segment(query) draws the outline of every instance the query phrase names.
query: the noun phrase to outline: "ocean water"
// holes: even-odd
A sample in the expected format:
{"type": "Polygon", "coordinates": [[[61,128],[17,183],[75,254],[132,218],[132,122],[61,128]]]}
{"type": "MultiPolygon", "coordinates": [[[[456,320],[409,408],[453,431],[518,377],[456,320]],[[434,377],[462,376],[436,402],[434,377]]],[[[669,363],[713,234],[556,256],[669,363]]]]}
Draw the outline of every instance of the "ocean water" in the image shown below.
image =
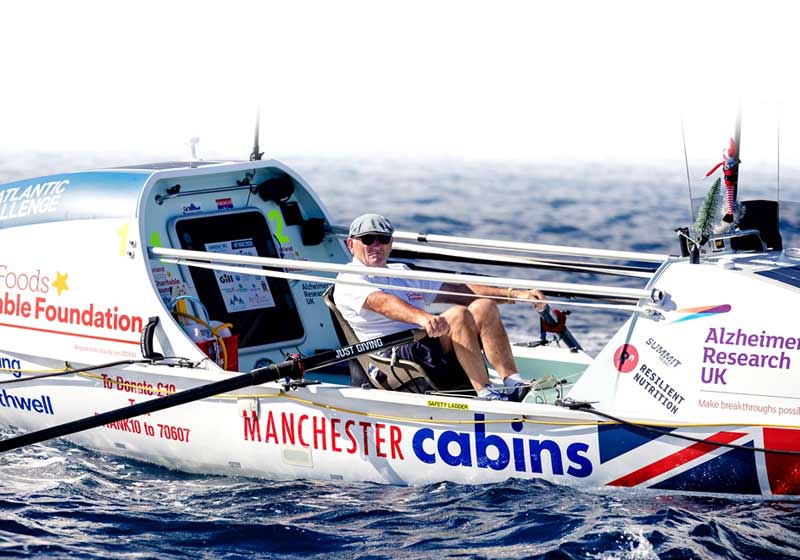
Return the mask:
{"type": "MultiPolygon", "coordinates": [[[[655,494],[614,489],[578,490],[546,483],[515,480],[472,487],[448,483],[416,487],[298,481],[283,482],[191,475],[81,449],[67,442],[55,441],[0,456],[0,555],[26,557],[231,558],[269,557],[414,558],[800,558],[800,502],[655,494]]],[[[675,228],[689,223],[688,196],[684,169],[585,164],[564,166],[502,162],[330,160],[301,158],[285,159],[315,188],[337,223],[344,224],[361,212],[373,211],[387,214],[401,230],[640,251],[677,253],[675,228]]],[[[56,171],[132,161],[85,157],[27,160],[0,155],[0,182],[56,171]]],[[[568,324],[588,352],[595,353],[625,318],[622,314],[575,309],[568,324]]],[[[505,306],[504,315],[512,340],[537,338],[539,324],[523,306],[505,306]]],[[[637,281],[590,275],[569,280],[638,286],[637,281]]],[[[567,280],[562,274],[537,271],[504,270],[526,278],[567,280]]],[[[695,196],[708,186],[695,184],[695,196]]]]}

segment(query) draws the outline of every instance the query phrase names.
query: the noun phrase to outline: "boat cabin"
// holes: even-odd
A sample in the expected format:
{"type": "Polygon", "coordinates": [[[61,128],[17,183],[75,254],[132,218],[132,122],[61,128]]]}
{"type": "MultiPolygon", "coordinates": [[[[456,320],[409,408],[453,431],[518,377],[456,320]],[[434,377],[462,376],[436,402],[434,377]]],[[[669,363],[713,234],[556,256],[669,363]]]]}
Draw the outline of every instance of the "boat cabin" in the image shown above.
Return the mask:
{"type": "Polygon", "coordinates": [[[265,257],[346,263],[350,256],[342,239],[324,234],[330,220],[321,202],[301,178],[277,161],[228,162],[200,162],[147,164],[50,176],[0,186],[0,236],[4,245],[2,327],[3,335],[26,330],[17,348],[21,353],[83,363],[139,357],[140,332],[153,316],[160,319],[153,346],[164,355],[211,362],[226,369],[243,371],[284,360],[287,354],[309,354],[339,346],[329,311],[321,298],[328,284],[316,281],[245,275],[239,271],[210,270],[151,255],[149,246],[265,257]]]}

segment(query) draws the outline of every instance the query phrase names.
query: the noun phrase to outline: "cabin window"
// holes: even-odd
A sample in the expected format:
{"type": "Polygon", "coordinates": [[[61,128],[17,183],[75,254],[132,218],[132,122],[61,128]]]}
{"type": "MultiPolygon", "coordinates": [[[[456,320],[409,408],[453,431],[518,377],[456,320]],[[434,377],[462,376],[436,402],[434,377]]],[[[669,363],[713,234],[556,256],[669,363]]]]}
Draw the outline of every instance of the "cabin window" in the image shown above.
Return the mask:
{"type": "MultiPolygon", "coordinates": [[[[232,332],[239,335],[239,348],[245,348],[300,341],[303,337],[304,331],[288,281],[283,279],[192,267],[188,267],[189,277],[185,279],[192,285],[197,296],[206,307],[210,319],[233,324],[232,332]]],[[[179,245],[182,249],[270,257],[279,257],[266,217],[261,211],[254,209],[175,218],[171,225],[170,234],[174,236],[173,242],[179,245]]]]}

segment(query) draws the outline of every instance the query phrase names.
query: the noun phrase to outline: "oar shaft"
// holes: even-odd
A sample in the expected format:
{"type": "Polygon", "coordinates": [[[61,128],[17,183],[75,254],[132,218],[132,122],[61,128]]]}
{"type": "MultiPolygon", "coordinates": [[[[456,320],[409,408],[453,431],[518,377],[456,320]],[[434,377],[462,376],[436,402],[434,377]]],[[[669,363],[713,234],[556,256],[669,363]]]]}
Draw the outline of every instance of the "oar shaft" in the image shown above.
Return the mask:
{"type": "Polygon", "coordinates": [[[294,362],[285,362],[280,364],[275,364],[263,369],[165,396],[138,403],[133,405],[25,434],[12,438],[0,441],[0,452],[3,452],[102,426],[111,423],[185,404],[252,385],[276,380],[281,377],[281,367],[294,362]]]}
{"type": "MultiPolygon", "coordinates": [[[[181,264],[191,266],[193,262],[214,262],[261,266],[286,269],[293,269],[375,276],[377,271],[381,277],[431,280],[440,282],[542,290],[547,292],[598,296],[629,300],[644,299],[655,302],[661,297],[652,290],[611,286],[600,286],[581,284],[511,279],[454,273],[423,273],[415,271],[383,268],[378,271],[374,268],[350,264],[344,265],[327,262],[310,261],[199,251],[150,246],[149,250],[152,255],[158,257],[172,257],[181,259],[181,264]]],[[[250,272],[242,267],[241,274],[259,274],[258,268],[250,272]]]]}
{"type": "Polygon", "coordinates": [[[397,239],[427,243],[450,244],[477,247],[505,249],[533,253],[626,260],[647,262],[662,263],[668,259],[669,255],[637,252],[561,246],[497,240],[489,240],[450,236],[396,231],[393,235],[397,239]]]}
{"type": "MultiPolygon", "coordinates": [[[[425,243],[446,244],[497,249],[504,249],[522,252],[613,259],[657,263],[661,263],[668,259],[670,255],[662,254],[575,247],[518,242],[431,234],[400,231],[395,231],[393,235],[395,239],[425,243]]],[[[346,236],[349,229],[343,226],[328,226],[327,231],[334,234],[346,236]]]]}
{"type": "MultiPolygon", "coordinates": [[[[249,269],[245,273],[239,265],[227,265],[194,261],[187,261],[175,258],[164,258],[161,262],[229,272],[252,274],[289,280],[299,280],[305,282],[321,282],[331,284],[340,284],[406,291],[415,291],[434,294],[464,296],[464,291],[437,290],[346,279],[337,279],[314,275],[284,272],[270,269],[249,269]]],[[[625,312],[647,313],[647,308],[629,305],[625,304],[631,300],[621,298],[597,296],[598,295],[574,293],[567,294],[545,290],[546,294],[555,297],[576,297],[599,300],[609,303],[598,304],[569,301],[558,301],[559,306],[566,306],[609,310],[625,312]]],[[[510,300],[505,296],[480,296],[506,302],[510,300]]],[[[426,267],[414,266],[418,270],[426,270],[443,272],[439,269],[430,269],[426,267]]],[[[515,301],[531,303],[533,300],[523,299],[519,299],[515,301]]]]}
{"type": "Polygon", "coordinates": [[[304,371],[320,368],[364,354],[414,341],[425,336],[425,331],[414,329],[393,334],[333,350],[325,351],[310,357],[275,364],[233,377],[121,408],[0,441],[0,453],[52,439],[99,427],[111,423],[170,408],[246,387],[277,380],[283,377],[300,378],[304,371]]]}
{"type": "Polygon", "coordinates": [[[440,261],[515,267],[534,268],[563,271],[645,278],[650,279],[658,268],[654,265],[642,266],[634,266],[585,262],[544,257],[540,258],[536,257],[453,249],[400,242],[395,242],[393,246],[392,258],[415,258],[440,261]]]}

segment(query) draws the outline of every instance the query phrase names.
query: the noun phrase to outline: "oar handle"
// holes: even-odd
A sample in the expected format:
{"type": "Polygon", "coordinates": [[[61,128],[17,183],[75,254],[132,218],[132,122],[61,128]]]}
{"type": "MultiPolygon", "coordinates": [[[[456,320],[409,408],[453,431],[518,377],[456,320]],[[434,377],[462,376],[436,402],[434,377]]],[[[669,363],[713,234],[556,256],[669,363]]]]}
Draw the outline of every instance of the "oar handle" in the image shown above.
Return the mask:
{"type": "Polygon", "coordinates": [[[368,353],[415,341],[425,336],[425,331],[420,329],[411,329],[347,346],[339,349],[325,351],[306,358],[298,358],[272,365],[216,382],[200,386],[81,419],[43,429],[0,441],[0,453],[55,438],[99,427],[109,423],[119,421],[185,404],[235,390],[288,377],[295,379],[301,378],[304,371],[321,368],[368,353]]]}

